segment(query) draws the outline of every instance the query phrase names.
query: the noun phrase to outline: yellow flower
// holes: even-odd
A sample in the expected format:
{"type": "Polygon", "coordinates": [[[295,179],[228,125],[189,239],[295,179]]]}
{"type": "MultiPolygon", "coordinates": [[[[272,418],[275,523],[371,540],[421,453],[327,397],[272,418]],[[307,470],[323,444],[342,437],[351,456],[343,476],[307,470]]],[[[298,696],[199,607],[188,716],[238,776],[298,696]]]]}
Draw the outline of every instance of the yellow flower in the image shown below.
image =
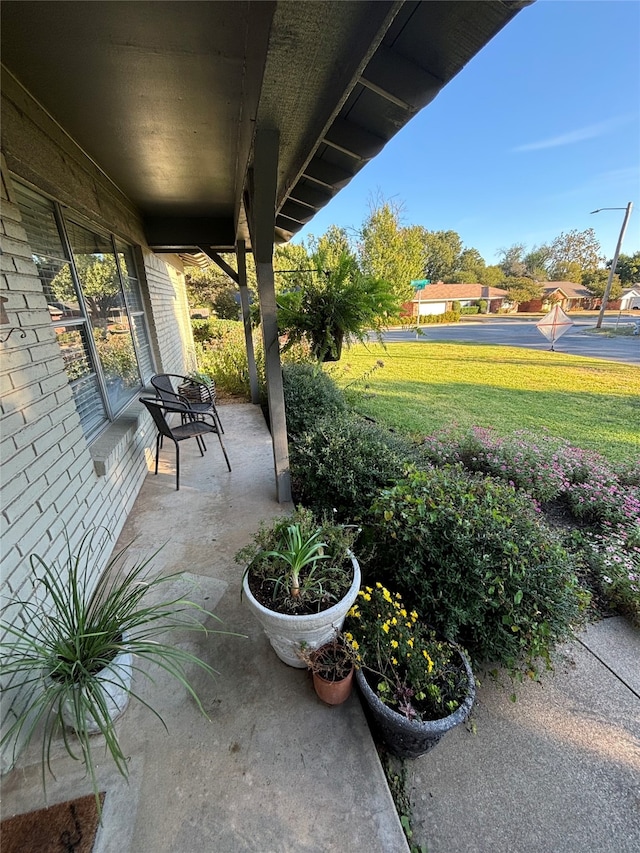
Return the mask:
{"type": "Polygon", "coordinates": [[[386,633],[388,633],[390,627],[388,622],[386,622],[382,624],[382,630],[386,633]]]}
{"type": "Polygon", "coordinates": [[[383,589],[383,587],[381,583],[380,582],[376,582],[376,587],[379,589],[383,589]]]}
{"type": "Polygon", "coordinates": [[[414,647],[414,640],[413,638],[409,638],[407,641],[408,645],[412,648],[414,647]]]}
{"type": "Polygon", "coordinates": [[[345,636],[345,638],[348,642],[352,642],[353,640],[353,636],[350,632],[346,632],[344,636],[345,636]]]}
{"type": "Polygon", "coordinates": [[[371,595],[368,593],[363,593],[362,596],[364,599],[364,600],[368,602],[371,601],[371,595]]]}
{"type": "Polygon", "coordinates": [[[399,610],[401,616],[406,619],[407,617],[407,613],[405,609],[403,608],[399,610]]]}
{"type": "Polygon", "coordinates": [[[426,651],[427,650],[423,650],[423,655],[426,660],[427,660],[428,666],[428,673],[431,673],[434,667],[434,663],[433,661],[426,651]]]}
{"type": "Polygon", "coordinates": [[[396,648],[398,648],[399,643],[395,640],[393,638],[390,642],[391,647],[395,649],[396,648]]]}
{"type": "Polygon", "coordinates": [[[353,649],[356,651],[359,649],[359,644],[355,639],[351,638],[349,641],[353,649]]]}
{"type": "Polygon", "coordinates": [[[418,617],[417,611],[413,610],[410,615],[413,622],[417,621],[418,617]]]}
{"type": "Polygon", "coordinates": [[[386,589],[387,588],[383,589],[383,598],[387,601],[391,603],[392,601],[391,596],[388,590],[386,589]]]}
{"type": "Polygon", "coordinates": [[[393,657],[392,656],[391,661],[393,665],[397,665],[398,663],[397,659],[393,657]]]}

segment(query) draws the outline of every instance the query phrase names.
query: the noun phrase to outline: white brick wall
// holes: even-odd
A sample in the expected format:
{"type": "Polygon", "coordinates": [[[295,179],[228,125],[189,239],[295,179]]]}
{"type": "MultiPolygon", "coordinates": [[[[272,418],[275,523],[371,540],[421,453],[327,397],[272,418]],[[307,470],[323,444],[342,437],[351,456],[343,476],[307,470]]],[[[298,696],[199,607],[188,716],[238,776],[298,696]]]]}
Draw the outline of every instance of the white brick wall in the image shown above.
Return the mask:
{"type": "MultiPolygon", "coordinates": [[[[26,598],[32,595],[29,555],[36,552],[48,562],[64,555],[67,537],[74,548],[88,528],[102,526],[111,531],[114,544],[148,471],[146,459],[155,443],[155,431],[147,414],[134,404],[100,439],[89,446],[82,431],[42,289],[12,191],[11,181],[3,158],[1,166],[0,292],[8,300],[5,307],[11,326],[17,326],[27,334],[23,340],[16,331],[0,348],[0,462],[2,466],[0,490],[0,588],[2,604],[15,597],[26,598]]],[[[177,257],[158,257],[144,248],[144,273],[141,283],[152,311],[149,321],[159,371],[185,373],[193,348],[181,262],[177,257]]],[[[11,716],[11,701],[20,701],[9,688],[2,701],[3,726],[11,716]]],[[[97,579],[110,554],[103,553],[93,569],[97,579]]],[[[11,753],[6,750],[0,758],[2,773],[11,766],[11,753]]],[[[0,325],[0,337],[4,337],[9,327],[0,325]]]]}

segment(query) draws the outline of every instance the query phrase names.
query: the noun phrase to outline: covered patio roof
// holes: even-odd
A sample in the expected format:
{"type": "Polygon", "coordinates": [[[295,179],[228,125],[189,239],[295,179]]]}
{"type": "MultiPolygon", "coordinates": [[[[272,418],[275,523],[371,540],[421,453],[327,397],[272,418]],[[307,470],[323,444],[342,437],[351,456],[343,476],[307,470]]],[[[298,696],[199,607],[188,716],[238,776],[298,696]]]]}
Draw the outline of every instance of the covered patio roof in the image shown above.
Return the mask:
{"type": "MultiPolygon", "coordinates": [[[[201,247],[215,251],[233,251],[238,239],[250,244],[245,203],[250,200],[255,130],[276,130],[279,135],[274,242],[288,241],[421,109],[426,106],[481,48],[531,0],[441,0],[437,2],[324,0],[320,2],[231,1],[227,2],[39,2],[4,0],[2,7],[2,69],[33,96],[138,210],[142,218],[148,244],[156,250],[191,254],[201,247]]],[[[12,144],[12,114],[3,115],[3,141],[9,168],[19,166],[20,149],[12,144]]]]}

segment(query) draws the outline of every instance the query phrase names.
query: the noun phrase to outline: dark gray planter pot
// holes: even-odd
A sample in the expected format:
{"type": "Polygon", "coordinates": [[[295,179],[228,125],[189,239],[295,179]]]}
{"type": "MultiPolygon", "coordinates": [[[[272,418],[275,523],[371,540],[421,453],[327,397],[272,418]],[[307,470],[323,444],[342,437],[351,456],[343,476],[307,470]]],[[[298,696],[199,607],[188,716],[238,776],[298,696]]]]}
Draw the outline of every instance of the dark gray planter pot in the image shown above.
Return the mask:
{"type": "Polygon", "coordinates": [[[395,711],[383,703],[368,683],[362,669],[356,671],[357,683],[364,703],[367,716],[373,729],[391,753],[401,758],[417,758],[432,749],[448,731],[466,720],[472,708],[475,698],[476,687],[472,671],[466,656],[460,653],[469,681],[469,692],[464,702],[455,712],[446,717],[436,720],[423,722],[411,720],[395,711]]]}

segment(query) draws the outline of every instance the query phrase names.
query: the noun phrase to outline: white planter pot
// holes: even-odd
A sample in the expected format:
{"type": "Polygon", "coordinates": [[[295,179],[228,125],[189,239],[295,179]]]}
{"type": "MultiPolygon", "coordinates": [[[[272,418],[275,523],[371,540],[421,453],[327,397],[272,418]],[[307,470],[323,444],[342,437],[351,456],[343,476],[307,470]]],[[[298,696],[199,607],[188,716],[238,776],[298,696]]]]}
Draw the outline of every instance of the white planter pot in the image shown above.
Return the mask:
{"type": "Polygon", "coordinates": [[[361,579],[360,567],[355,556],[351,555],[354,576],[352,584],[344,598],[330,608],[318,613],[303,615],[292,615],[282,614],[265,607],[255,599],[249,587],[247,574],[243,581],[244,596],[249,608],[260,623],[278,657],[289,666],[305,669],[306,665],[297,654],[303,642],[310,651],[317,648],[331,639],[336,631],[342,628],[346,614],[356,599],[360,587],[361,579]]]}
{"type": "MultiPolygon", "coordinates": [[[[100,682],[108,714],[111,721],[117,720],[125,711],[129,702],[132,677],[132,653],[128,651],[121,651],[109,665],[96,674],[96,679],[100,682]]],[[[67,727],[76,730],[74,717],[72,701],[68,700],[62,706],[61,710],[63,719],[67,727]]],[[[101,728],[93,717],[87,713],[84,719],[84,730],[90,734],[100,733],[101,728]]]]}

